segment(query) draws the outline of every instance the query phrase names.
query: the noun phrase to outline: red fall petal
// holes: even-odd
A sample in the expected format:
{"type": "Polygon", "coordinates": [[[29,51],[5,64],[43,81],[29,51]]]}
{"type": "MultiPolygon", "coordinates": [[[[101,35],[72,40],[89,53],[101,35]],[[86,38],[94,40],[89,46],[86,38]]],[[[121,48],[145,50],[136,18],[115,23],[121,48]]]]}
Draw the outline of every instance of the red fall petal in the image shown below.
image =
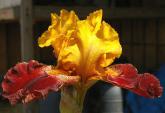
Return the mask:
{"type": "Polygon", "coordinates": [[[128,89],[139,95],[146,97],[152,98],[159,97],[162,95],[163,88],[160,85],[160,83],[158,79],[153,75],[149,73],[139,74],[138,74],[137,70],[133,65],[129,64],[115,64],[117,65],[113,65],[108,68],[107,69],[107,70],[110,69],[119,74],[116,76],[111,76],[111,73],[106,73],[106,76],[103,77],[104,81],[111,83],[120,87],[128,89]]]}
{"type": "Polygon", "coordinates": [[[47,66],[37,62],[37,61],[32,60],[27,63],[26,62],[15,64],[17,65],[10,69],[9,69],[4,78],[3,83],[2,81],[3,95],[4,97],[8,98],[11,104],[16,104],[16,103],[21,101],[24,103],[26,103],[32,100],[37,99],[43,97],[48,94],[49,91],[57,91],[65,84],[70,84],[77,81],[78,80],[76,76],[74,77],[65,76],[65,75],[51,76],[46,73],[46,71],[51,70],[51,66],[47,66]]]}

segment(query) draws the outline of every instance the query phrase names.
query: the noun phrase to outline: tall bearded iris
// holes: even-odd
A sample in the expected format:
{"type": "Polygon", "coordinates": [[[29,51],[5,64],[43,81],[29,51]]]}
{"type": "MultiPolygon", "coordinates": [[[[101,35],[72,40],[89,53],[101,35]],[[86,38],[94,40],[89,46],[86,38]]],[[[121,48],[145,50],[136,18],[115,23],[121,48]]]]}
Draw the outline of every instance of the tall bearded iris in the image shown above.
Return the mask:
{"type": "Polygon", "coordinates": [[[40,98],[45,96],[50,91],[56,91],[61,90],[61,94],[60,109],[61,113],[81,113],[82,111],[84,98],[86,93],[89,88],[99,80],[101,80],[130,90],[137,94],[147,97],[151,98],[158,97],[162,94],[162,88],[158,79],[151,74],[147,73],[139,74],[134,66],[130,64],[121,64],[111,65],[115,58],[119,58],[122,52],[122,49],[119,40],[118,34],[109,24],[102,20],[102,10],[99,10],[92,13],[84,20],[79,20],[73,10],[69,12],[65,10],[61,10],[60,17],[56,14],[51,14],[51,24],[48,29],[39,38],[38,42],[40,47],[52,46],[56,57],[58,62],[56,66],[50,66],[39,63],[36,61],[32,60],[26,63],[26,62],[19,63],[8,71],[4,78],[2,85],[4,91],[3,96],[9,99],[12,104],[15,104],[20,101],[26,103],[32,100],[40,98]]]}

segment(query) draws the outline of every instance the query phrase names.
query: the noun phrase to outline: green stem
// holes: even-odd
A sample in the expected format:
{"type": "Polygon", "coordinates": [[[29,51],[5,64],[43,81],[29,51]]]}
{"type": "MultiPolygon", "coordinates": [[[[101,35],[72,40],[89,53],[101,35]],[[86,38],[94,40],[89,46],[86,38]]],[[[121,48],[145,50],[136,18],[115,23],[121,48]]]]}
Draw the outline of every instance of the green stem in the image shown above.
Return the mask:
{"type": "Polygon", "coordinates": [[[64,87],[61,92],[61,96],[60,107],[60,112],[63,113],[82,113],[83,108],[83,104],[85,96],[87,89],[84,87],[79,87],[81,86],[77,87],[69,86],[68,87],[64,87]]]}

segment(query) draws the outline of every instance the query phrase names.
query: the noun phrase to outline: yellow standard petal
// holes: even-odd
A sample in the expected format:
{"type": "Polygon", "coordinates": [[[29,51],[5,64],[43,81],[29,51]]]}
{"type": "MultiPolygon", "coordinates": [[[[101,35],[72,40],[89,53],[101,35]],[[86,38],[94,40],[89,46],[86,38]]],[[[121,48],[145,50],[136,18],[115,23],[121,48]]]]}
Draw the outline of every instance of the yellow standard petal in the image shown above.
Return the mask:
{"type": "Polygon", "coordinates": [[[96,35],[98,35],[96,36],[103,40],[104,43],[108,43],[104,46],[106,47],[107,45],[107,48],[104,54],[101,55],[99,60],[100,64],[100,66],[105,67],[109,65],[113,62],[116,57],[118,58],[118,56],[119,58],[122,52],[122,49],[119,41],[119,37],[117,32],[107,23],[103,21],[100,29],[97,33],[96,35]]]}
{"type": "Polygon", "coordinates": [[[69,12],[65,10],[62,10],[59,18],[57,15],[52,15],[52,24],[46,32],[40,37],[39,42],[40,46],[47,46],[51,44],[53,47],[55,52],[58,57],[58,65],[57,67],[65,70],[74,72],[77,75],[81,76],[82,80],[85,81],[90,79],[90,77],[97,76],[101,76],[102,71],[104,70],[103,68],[109,65],[113,62],[115,58],[117,58],[121,55],[122,51],[122,50],[121,46],[119,42],[119,38],[117,32],[107,23],[103,21],[102,20],[102,10],[99,10],[92,13],[84,20],[78,20],[78,18],[73,11],[69,12]]]}
{"type": "Polygon", "coordinates": [[[56,53],[57,57],[61,49],[62,48],[66,46],[67,46],[68,43],[66,43],[72,35],[73,31],[74,32],[78,18],[74,12],[74,11],[67,12],[69,11],[66,10],[61,10],[60,16],[58,16],[55,14],[51,14],[51,21],[52,21],[50,26],[49,26],[48,30],[44,32],[38,40],[39,45],[40,47],[44,47],[52,45],[54,49],[55,55],[56,53]]]}
{"type": "Polygon", "coordinates": [[[100,29],[102,18],[102,12],[104,11],[100,10],[98,10],[90,14],[87,18],[87,20],[90,26],[91,31],[96,32],[100,29]]]}
{"type": "Polygon", "coordinates": [[[76,69],[79,65],[80,60],[81,56],[79,55],[81,55],[78,47],[77,44],[74,44],[74,45],[66,47],[61,51],[58,59],[58,63],[59,67],[63,68],[65,70],[75,71],[76,69]]]}
{"type": "MultiPolygon", "coordinates": [[[[117,58],[121,55],[122,51],[122,50],[121,46],[119,42],[119,38],[117,33],[110,25],[105,22],[101,22],[101,23],[100,27],[97,27],[97,32],[93,32],[93,29],[88,29],[94,26],[93,25],[89,23],[89,18],[92,18],[97,11],[95,12],[88,17],[87,20],[83,20],[78,22],[77,27],[77,37],[76,37],[78,41],[77,44],[79,48],[81,55],[81,60],[79,66],[79,70],[82,75],[83,76],[87,76],[84,78],[91,76],[96,75],[101,71],[100,69],[109,65],[113,62],[115,58],[117,58]],[[92,17],[90,17],[91,15],[92,15],[92,17]]],[[[95,25],[100,24],[100,21],[95,21],[95,25]]],[[[101,15],[100,15],[101,17],[103,16],[101,15]]]]}

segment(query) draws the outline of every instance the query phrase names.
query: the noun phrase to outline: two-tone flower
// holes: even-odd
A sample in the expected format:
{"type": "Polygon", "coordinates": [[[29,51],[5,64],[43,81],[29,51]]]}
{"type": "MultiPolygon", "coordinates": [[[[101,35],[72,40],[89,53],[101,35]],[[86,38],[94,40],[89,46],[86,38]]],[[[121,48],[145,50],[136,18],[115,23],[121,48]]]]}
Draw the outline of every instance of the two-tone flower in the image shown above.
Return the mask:
{"type": "Polygon", "coordinates": [[[73,10],[69,12],[65,10],[61,10],[60,17],[56,14],[51,14],[51,24],[48,29],[41,36],[38,41],[40,47],[52,46],[54,50],[54,53],[57,59],[57,65],[49,66],[39,63],[33,60],[26,63],[25,62],[19,63],[8,71],[4,78],[2,85],[4,91],[3,96],[9,99],[13,105],[19,101],[26,102],[45,96],[50,91],[57,91],[61,89],[61,113],[79,113],[82,111],[83,101],[87,90],[94,84],[99,80],[101,80],[130,90],[140,95],[151,98],[158,97],[162,94],[162,88],[160,85],[159,81],[154,75],[147,73],[142,74],[138,74],[137,69],[133,65],[129,64],[121,64],[111,65],[115,59],[115,58],[119,58],[122,52],[122,48],[120,44],[118,34],[109,24],[102,20],[102,10],[99,10],[92,13],[84,20],[80,20],[74,12],[73,10]]]}

